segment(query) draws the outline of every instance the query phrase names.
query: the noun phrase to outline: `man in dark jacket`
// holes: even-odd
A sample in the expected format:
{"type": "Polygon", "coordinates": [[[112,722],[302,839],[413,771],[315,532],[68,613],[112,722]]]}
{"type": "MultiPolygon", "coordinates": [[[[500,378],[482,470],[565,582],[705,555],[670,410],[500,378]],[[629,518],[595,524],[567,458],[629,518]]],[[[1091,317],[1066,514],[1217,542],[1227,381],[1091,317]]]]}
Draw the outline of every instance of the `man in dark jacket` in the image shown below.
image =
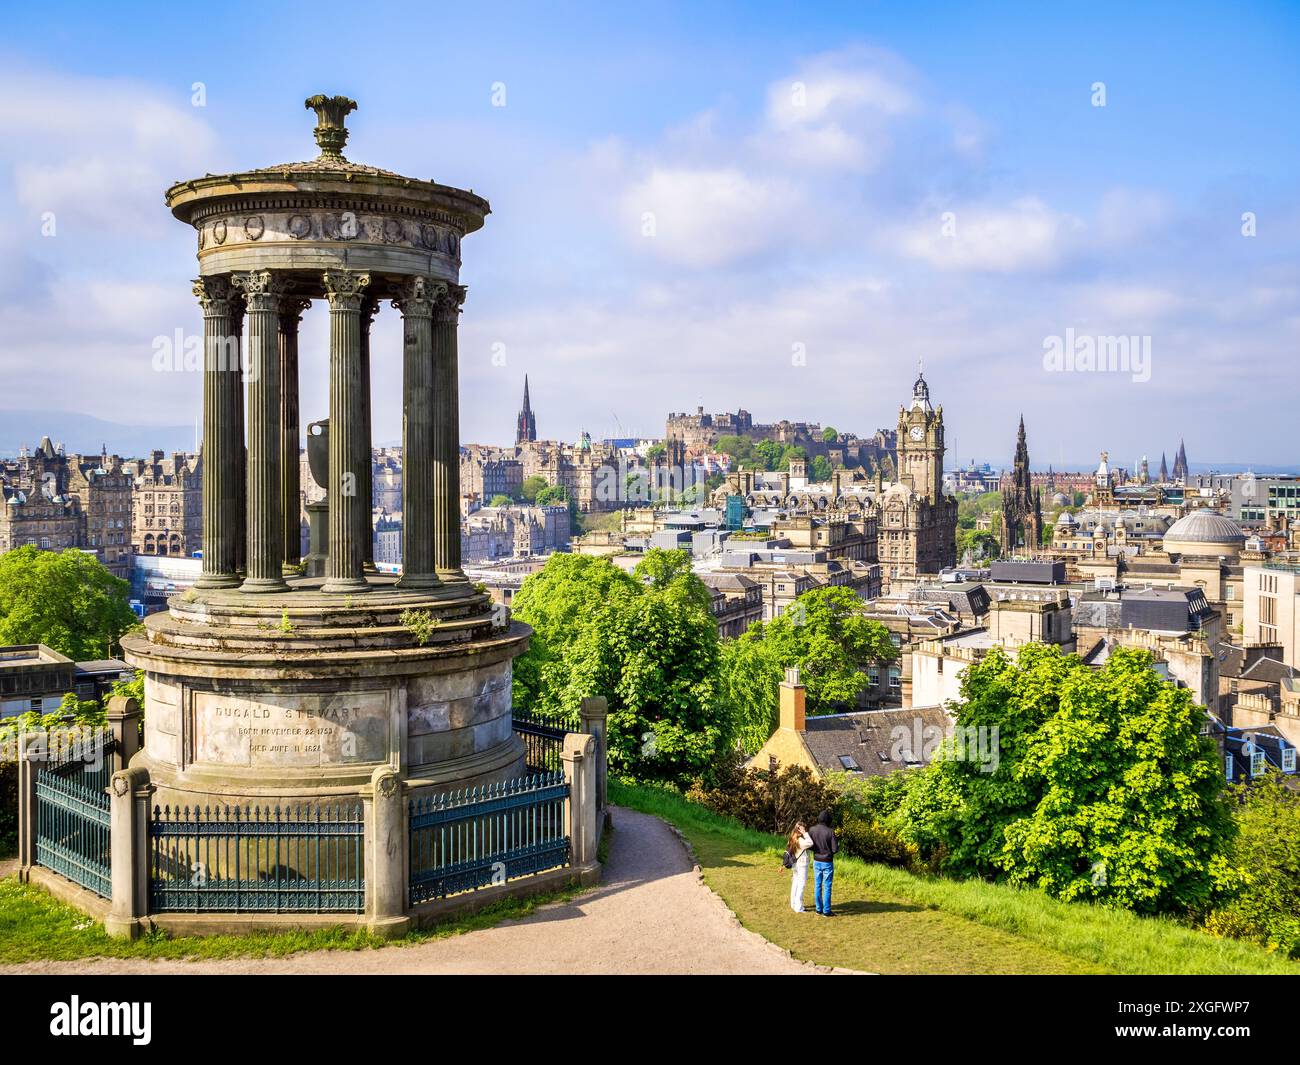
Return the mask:
{"type": "Polygon", "coordinates": [[[827,917],[832,916],[831,901],[834,867],[834,856],[838,849],[838,841],[831,826],[832,816],[830,810],[823,810],[820,814],[817,822],[809,831],[809,836],[813,841],[814,876],[815,890],[815,906],[818,914],[827,917]]]}

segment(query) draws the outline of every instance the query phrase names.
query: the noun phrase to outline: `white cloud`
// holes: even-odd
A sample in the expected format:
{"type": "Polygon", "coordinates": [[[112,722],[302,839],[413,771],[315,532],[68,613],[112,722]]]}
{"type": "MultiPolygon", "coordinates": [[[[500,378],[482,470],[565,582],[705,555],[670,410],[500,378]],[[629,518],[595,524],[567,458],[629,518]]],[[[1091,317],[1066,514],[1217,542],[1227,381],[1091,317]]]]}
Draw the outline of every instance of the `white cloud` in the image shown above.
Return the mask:
{"type": "Polygon", "coordinates": [[[934,214],[895,233],[898,249],[906,256],[924,261],[940,270],[997,272],[1002,273],[1049,270],[1059,265],[1075,247],[1084,228],[1083,222],[1073,215],[1053,210],[1036,197],[1025,197],[1005,206],[975,205],[968,207],[957,206],[934,214]]]}
{"type": "Polygon", "coordinates": [[[628,187],[621,200],[624,221],[649,253],[672,263],[693,267],[709,267],[754,253],[779,240],[794,237],[798,215],[804,209],[802,192],[784,178],[752,178],[736,167],[704,170],[664,167],[653,169],[644,179],[628,187]]]}
{"type": "Polygon", "coordinates": [[[18,206],[35,215],[52,210],[63,233],[80,230],[150,232],[175,223],[158,206],[162,191],[175,181],[212,167],[216,141],[200,111],[189,106],[188,98],[174,103],[153,89],[114,79],[56,77],[23,71],[0,72],[0,169],[9,170],[18,206]]]}

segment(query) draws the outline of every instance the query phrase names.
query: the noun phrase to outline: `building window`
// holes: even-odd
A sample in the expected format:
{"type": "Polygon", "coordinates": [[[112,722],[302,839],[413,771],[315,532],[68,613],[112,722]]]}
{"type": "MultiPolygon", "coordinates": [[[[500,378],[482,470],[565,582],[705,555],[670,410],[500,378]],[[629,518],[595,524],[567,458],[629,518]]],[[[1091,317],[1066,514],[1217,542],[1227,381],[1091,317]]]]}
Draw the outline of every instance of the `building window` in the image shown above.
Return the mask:
{"type": "Polygon", "coordinates": [[[1234,760],[1232,756],[1230,754],[1225,755],[1224,762],[1225,777],[1229,781],[1233,781],[1233,768],[1234,760]]]}
{"type": "Polygon", "coordinates": [[[1291,773],[1295,772],[1297,761],[1297,752],[1295,747],[1289,747],[1282,750],[1282,768],[1284,772],[1291,773]]]}
{"type": "Polygon", "coordinates": [[[1250,771],[1252,777],[1258,776],[1264,772],[1266,768],[1266,759],[1263,751],[1256,748],[1251,750],[1251,762],[1250,771]]]}

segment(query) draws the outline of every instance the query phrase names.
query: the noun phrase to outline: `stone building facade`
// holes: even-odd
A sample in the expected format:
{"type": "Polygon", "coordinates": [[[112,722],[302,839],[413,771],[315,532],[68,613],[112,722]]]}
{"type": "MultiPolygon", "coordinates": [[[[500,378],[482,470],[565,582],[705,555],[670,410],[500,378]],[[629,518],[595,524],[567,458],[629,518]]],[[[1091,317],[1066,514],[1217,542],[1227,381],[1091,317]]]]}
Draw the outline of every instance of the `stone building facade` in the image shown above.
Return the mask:
{"type": "Polygon", "coordinates": [[[0,465],[0,480],[3,484],[3,510],[0,514],[0,551],[27,545],[54,551],[75,548],[92,551],[114,576],[129,579],[132,554],[132,477],[120,458],[102,451],[100,455],[68,455],[45,436],[34,452],[0,465]]]}
{"type": "Polygon", "coordinates": [[[509,506],[480,508],[461,521],[462,558],[469,562],[482,562],[505,558],[520,558],[567,550],[570,542],[569,509],[564,504],[542,506],[509,506]]]}
{"type": "Polygon", "coordinates": [[[202,468],[199,456],[177,452],[167,459],[162,451],[153,451],[149,459],[134,460],[126,466],[134,481],[133,545],[136,554],[151,555],[189,556],[202,547],[202,468]]]}
{"type": "Polygon", "coordinates": [[[84,546],[95,551],[109,572],[122,579],[130,579],[133,550],[134,483],[131,474],[119,457],[103,453],[99,456],[74,456],[68,468],[68,491],[79,500],[84,519],[84,546]]]}

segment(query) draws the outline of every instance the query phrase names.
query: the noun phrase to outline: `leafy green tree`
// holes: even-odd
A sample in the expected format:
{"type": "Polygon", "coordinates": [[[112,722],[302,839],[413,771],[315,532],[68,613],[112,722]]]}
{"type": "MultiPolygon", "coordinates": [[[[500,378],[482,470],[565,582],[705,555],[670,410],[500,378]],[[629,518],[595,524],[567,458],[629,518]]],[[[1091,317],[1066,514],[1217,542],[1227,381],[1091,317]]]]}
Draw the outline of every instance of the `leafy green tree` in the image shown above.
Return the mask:
{"type": "Polygon", "coordinates": [[[1232,836],[1232,822],[1222,792],[1225,778],[1213,742],[1199,734],[1205,716],[1187,691],[1167,683],[1154,671],[1149,651],[1117,649],[1099,671],[1053,645],[1029,644],[1013,659],[997,648],[965,670],[956,716],[965,742],[953,746],[914,783],[890,822],[902,838],[929,853],[940,852],[944,870],[957,875],[988,877],[1037,888],[1066,901],[1096,901],[1149,914],[1205,909],[1233,880],[1224,852],[1232,836]],[[976,749],[998,755],[995,759],[972,757],[976,749]]]}
{"type": "Polygon", "coordinates": [[[537,492],[535,499],[536,505],[541,506],[549,505],[568,501],[568,494],[565,486],[548,486],[537,492]]]}
{"type": "Polygon", "coordinates": [[[514,602],[514,614],[535,629],[529,650],[515,661],[514,702],[552,720],[573,724],[582,697],[604,695],[610,705],[609,752],[613,770],[639,777],[683,783],[702,773],[732,742],[730,719],[720,708],[718,692],[719,642],[716,624],[708,608],[708,591],[691,572],[685,551],[650,551],[631,575],[602,558],[556,553],[542,571],[527,578],[514,602]]]}
{"type": "Polygon", "coordinates": [[[0,644],[44,644],[76,661],[110,656],[116,640],[137,621],[129,606],[129,583],[111,575],[93,555],[76,549],[61,552],[43,551],[29,545],[0,554],[0,644]]]}
{"type": "Polygon", "coordinates": [[[958,528],[956,536],[958,558],[963,557],[968,549],[971,553],[972,559],[976,561],[998,558],[1000,551],[1000,544],[998,538],[989,531],[958,528]]]}
{"type": "Polygon", "coordinates": [[[808,711],[816,715],[854,706],[869,682],[865,671],[871,665],[892,661],[897,655],[887,628],[866,616],[867,606],[850,588],[834,587],[815,589],[799,597],[783,615],[768,622],[753,624],[746,632],[724,645],[722,681],[724,700],[731,709],[736,731],[747,750],[757,750],[776,726],[778,710],[778,687],[785,669],[797,665],[807,694],[808,711]]]}
{"type": "Polygon", "coordinates": [[[633,576],[647,584],[651,589],[678,597],[684,602],[698,609],[709,611],[711,602],[710,590],[693,574],[691,553],[686,550],[651,548],[633,570],[633,576]]]}
{"type": "Polygon", "coordinates": [[[603,694],[611,706],[608,730],[610,769],[638,777],[684,784],[705,772],[726,750],[731,738],[730,722],[718,705],[719,638],[713,616],[670,591],[646,588],[637,596],[606,603],[581,630],[566,659],[571,668],[566,701],[575,706],[583,696],[603,694]]]}
{"type": "Polygon", "coordinates": [[[534,629],[528,650],[513,662],[514,703],[553,720],[576,722],[576,706],[563,702],[569,671],[562,658],[569,643],[604,601],[635,595],[639,587],[631,575],[603,558],[556,552],[541,571],[526,578],[512,604],[514,616],[528,623],[534,629]]]}
{"type": "Polygon", "coordinates": [[[774,471],[780,468],[785,449],[783,445],[773,440],[763,440],[755,445],[755,450],[763,463],[765,471],[774,471]]]}
{"type": "Polygon", "coordinates": [[[535,503],[540,492],[548,487],[548,482],[542,476],[534,475],[525,479],[522,483],[520,493],[523,500],[529,503],[535,503]]]}
{"type": "Polygon", "coordinates": [[[1300,794],[1288,787],[1282,775],[1272,772],[1248,786],[1234,786],[1230,789],[1238,831],[1230,856],[1241,877],[1240,890],[1228,904],[1208,916],[1205,927],[1213,933],[1251,940],[1292,958],[1300,958],[1300,794]]]}
{"type": "Polygon", "coordinates": [[[494,507],[508,506],[512,504],[513,500],[507,495],[498,493],[492,497],[489,506],[494,507]]]}
{"type": "Polygon", "coordinates": [[[833,470],[829,459],[822,455],[817,455],[811,460],[809,473],[812,481],[816,483],[827,482],[831,480],[833,470]]]}
{"type": "Polygon", "coordinates": [[[822,431],[822,439],[824,443],[834,443],[838,441],[838,433],[836,429],[828,426],[822,431]]]}
{"type": "Polygon", "coordinates": [[[143,671],[136,670],[132,679],[114,681],[110,687],[108,698],[119,697],[134,698],[142,710],[145,705],[144,682],[144,675],[143,671]]]}
{"type": "Polygon", "coordinates": [[[755,444],[750,438],[737,435],[722,435],[717,439],[716,447],[719,452],[727,454],[738,461],[732,465],[743,465],[748,468],[753,469],[759,467],[766,469],[765,460],[758,454],[755,444]]]}

